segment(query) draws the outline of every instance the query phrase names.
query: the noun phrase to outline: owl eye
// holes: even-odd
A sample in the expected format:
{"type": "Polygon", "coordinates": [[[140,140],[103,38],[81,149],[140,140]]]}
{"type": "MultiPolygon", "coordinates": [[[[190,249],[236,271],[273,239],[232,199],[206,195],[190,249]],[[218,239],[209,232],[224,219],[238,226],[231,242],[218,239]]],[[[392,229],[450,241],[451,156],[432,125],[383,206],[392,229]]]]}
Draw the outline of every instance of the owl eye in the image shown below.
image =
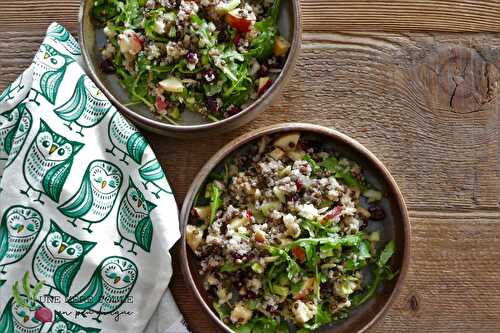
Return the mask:
{"type": "Polygon", "coordinates": [[[108,277],[109,278],[114,279],[118,276],[117,275],[114,271],[113,273],[111,273],[107,275],[108,277]]]}
{"type": "Polygon", "coordinates": [[[130,276],[126,275],[123,280],[124,282],[129,283],[131,282],[131,280],[130,276]]]}
{"type": "Polygon", "coordinates": [[[133,194],[132,197],[133,201],[137,201],[138,200],[138,196],[135,194],[133,194]]]}
{"type": "Polygon", "coordinates": [[[63,156],[65,152],[65,149],[63,148],[59,148],[58,153],[59,156],[63,156]]]}
{"type": "Polygon", "coordinates": [[[52,247],[58,247],[59,245],[59,241],[57,240],[53,240],[51,243],[52,247]]]}
{"type": "Polygon", "coordinates": [[[12,226],[11,224],[11,228],[15,230],[16,229],[19,227],[19,224],[14,225],[12,226]]]}
{"type": "Polygon", "coordinates": [[[75,249],[74,249],[70,247],[69,249],[68,247],[67,253],[70,255],[74,255],[75,251],[75,249]]]}
{"type": "Polygon", "coordinates": [[[55,58],[51,58],[50,60],[52,64],[56,65],[57,64],[57,60],[55,58]]]}
{"type": "Polygon", "coordinates": [[[50,142],[48,140],[44,140],[42,143],[42,146],[46,148],[48,148],[50,146],[50,142]]]}
{"type": "Polygon", "coordinates": [[[27,230],[32,231],[36,230],[35,229],[35,228],[33,224],[29,224],[27,227],[27,230]]]}

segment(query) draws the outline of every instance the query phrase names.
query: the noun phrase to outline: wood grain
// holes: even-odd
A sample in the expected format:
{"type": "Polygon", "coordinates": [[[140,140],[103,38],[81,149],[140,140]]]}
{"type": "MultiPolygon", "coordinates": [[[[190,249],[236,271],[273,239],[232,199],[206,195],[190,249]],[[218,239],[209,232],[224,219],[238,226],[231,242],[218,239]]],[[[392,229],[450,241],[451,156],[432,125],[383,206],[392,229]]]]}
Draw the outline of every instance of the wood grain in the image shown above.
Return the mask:
{"type": "MultiPolygon", "coordinates": [[[[355,1],[343,0],[302,0],[304,30],[308,32],[327,31],[416,31],[475,32],[491,32],[500,31],[500,0],[394,0],[390,1],[378,0],[359,0],[355,1]]],[[[33,1],[0,1],[0,32],[15,30],[26,31],[34,28],[43,29],[53,20],[71,28],[76,27],[79,0],[35,0],[33,1]]]]}
{"type": "MultiPolygon", "coordinates": [[[[444,215],[424,212],[412,212],[411,219],[413,231],[412,263],[403,291],[386,315],[370,332],[377,333],[422,332],[466,332],[489,333],[498,331],[498,309],[500,305],[500,282],[498,278],[500,271],[496,258],[500,255],[500,240],[498,233],[500,214],[481,218],[459,214],[444,215]]],[[[194,333],[219,332],[211,322],[204,318],[200,318],[201,309],[195,301],[189,289],[184,287],[184,282],[180,274],[179,269],[175,269],[174,278],[172,283],[174,295],[194,333]]]]}
{"type": "MultiPolygon", "coordinates": [[[[265,113],[244,128],[222,135],[201,140],[183,141],[147,134],[181,203],[193,177],[208,158],[229,140],[251,129],[278,122],[303,121],[334,127],[359,140],[377,155],[391,171],[402,190],[410,209],[413,232],[413,262],[405,289],[385,318],[372,332],[498,332],[500,298],[499,269],[496,263],[499,256],[500,212],[500,116],[499,105],[500,33],[463,34],[410,32],[398,33],[345,33],[306,33],[304,45],[295,74],[281,98],[265,113]]],[[[455,1],[456,14],[446,8],[447,1],[370,2],[373,9],[364,22],[358,15],[369,10],[367,1],[331,1],[303,0],[306,31],[333,31],[339,28],[354,30],[377,26],[394,30],[430,29],[460,31],[475,30],[500,23],[491,15],[498,15],[498,1],[455,1]],[[336,16],[338,21],[330,27],[320,23],[336,16]],[[459,10],[460,6],[477,9],[464,12],[459,10]],[[466,16],[470,18],[470,25],[462,25],[466,16]],[[431,3],[436,4],[435,13],[430,13],[431,3]],[[347,22],[350,9],[354,22],[347,22]],[[416,17],[402,20],[410,12],[416,17]],[[435,23],[439,16],[443,22],[435,23]]],[[[49,22],[58,19],[75,33],[77,1],[53,0],[36,2],[0,2],[0,91],[28,66],[49,22]]],[[[201,311],[183,282],[176,260],[172,289],[194,332],[217,332],[206,318],[200,316],[201,311]]]]}

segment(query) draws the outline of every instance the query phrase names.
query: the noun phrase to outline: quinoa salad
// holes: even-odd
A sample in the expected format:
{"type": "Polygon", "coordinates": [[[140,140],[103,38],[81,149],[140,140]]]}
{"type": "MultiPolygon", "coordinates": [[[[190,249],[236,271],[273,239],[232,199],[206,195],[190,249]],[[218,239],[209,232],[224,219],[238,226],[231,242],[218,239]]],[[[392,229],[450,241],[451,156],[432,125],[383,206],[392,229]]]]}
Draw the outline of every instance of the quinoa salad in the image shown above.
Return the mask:
{"type": "Polygon", "coordinates": [[[177,125],[185,111],[195,112],[210,121],[218,121],[235,115],[268,90],[283,67],[290,48],[290,43],[280,35],[278,27],[281,0],[95,0],[93,8],[93,18],[102,27],[107,41],[101,52],[102,57],[101,70],[109,74],[116,73],[130,96],[130,104],[145,104],[160,119],[177,125]]]}
{"type": "Polygon", "coordinates": [[[398,273],[391,268],[390,260],[396,250],[394,241],[382,242],[378,226],[383,223],[386,215],[382,206],[383,194],[367,182],[359,165],[341,156],[319,139],[303,133],[292,132],[262,137],[231,156],[210,175],[195,199],[186,233],[186,242],[198,259],[199,271],[213,307],[222,321],[236,332],[255,333],[298,332],[310,332],[347,318],[350,312],[373,297],[385,281],[392,280],[398,273]]]}

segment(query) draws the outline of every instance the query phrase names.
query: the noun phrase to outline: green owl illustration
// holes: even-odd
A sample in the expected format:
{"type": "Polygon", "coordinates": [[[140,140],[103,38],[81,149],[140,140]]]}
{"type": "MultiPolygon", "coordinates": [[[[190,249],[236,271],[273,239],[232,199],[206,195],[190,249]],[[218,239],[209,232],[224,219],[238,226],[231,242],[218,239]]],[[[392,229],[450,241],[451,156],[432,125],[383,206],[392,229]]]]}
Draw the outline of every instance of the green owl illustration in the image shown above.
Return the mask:
{"type": "Polygon", "coordinates": [[[146,190],[148,190],[148,184],[152,184],[156,188],[156,192],[152,192],[158,200],[160,197],[160,193],[172,194],[170,187],[167,181],[163,170],[160,164],[157,159],[153,159],[148,162],[142,166],[139,170],[139,174],[144,181],[143,184],[146,190]]]}
{"type": "Polygon", "coordinates": [[[12,143],[22,112],[19,108],[15,107],[17,108],[0,113],[0,160],[6,161],[12,147],[12,143]]]}
{"type": "Polygon", "coordinates": [[[100,316],[111,313],[121,307],[128,297],[134,286],[138,277],[138,270],[136,265],[128,259],[123,257],[113,256],[105,259],[97,268],[93,274],[88,284],[74,296],[69,298],[69,304],[77,309],[82,310],[93,311],[98,316],[93,319],[101,323],[100,316]]]}
{"type": "Polygon", "coordinates": [[[148,143],[141,133],[133,126],[120,114],[117,111],[111,118],[108,129],[108,135],[112,145],[113,145],[112,149],[106,149],[107,152],[115,156],[114,150],[116,149],[124,154],[121,160],[126,164],[128,164],[127,160],[127,156],[129,157],[138,164],[142,163],[142,159],[145,151],[148,147],[148,143]]]}
{"type": "Polygon", "coordinates": [[[102,331],[96,328],[84,327],[79,325],[66,319],[59,311],[55,311],[55,317],[54,321],[52,325],[47,333],[98,333],[102,331]]]}
{"type": "Polygon", "coordinates": [[[52,23],[49,27],[47,34],[47,36],[51,38],[55,41],[60,44],[72,55],[80,55],[81,51],[78,43],[72,35],[61,25],[56,23],[52,23]]]}
{"type": "Polygon", "coordinates": [[[40,232],[43,223],[43,219],[41,215],[37,210],[19,205],[15,205],[5,210],[0,225],[0,273],[5,274],[5,266],[18,262],[29,252],[40,232]]]}
{"type": "Polygon", "coordinates": [[[50,288],[48,295],[51,296],[52,289],[54,288],[67,297],[75,277],[79,270],[84,258],[92,249],[97,243],[80,240],[63,231],[52,219],[49,232],[37,249],[32,264],[33,272],[37,281],[44,281],[46,286],[50,288]]]}
{"type": "Polygon", "coordinates": [[[76,227],[75,221],[79,219],[88,223],[88,227],[83,229],[91,233],[92,231],[90,228],[92,224],[102,222],[110,213],[114,205],[122,183],[122,171],[112,163],[101,160],[97,160],[90,163],[86,171],[79,189],[77,193],[58,208],[66,217],[73,218],[69,222],[76,227]]]}
{"type": "Polygon", "coordinates": [[[60,195],[65,182],[70,172],[73,162],[74,157],[83,147],[82,143],[71,141],[53,131],[43,120],[40,120],[40,127],[38,132],[30,146],[24,160],[23,171],[24,177],[28,185],[28,189],[20,192],[28,197],[31,190],[38,192],[38,198],[34,201],[44,204],[40,196],[45,195],[56,202],[59,202],[60,195]]]}
{"type": "Polygon", "coordinates": [[[74,62],[73,58],[61,53],[51,46],[47,44],[42,44],[34,59],[33,80],[39,83],[39,90],[32,88],[35,93],[35,96],[29,100],[39,105],[38,98],[41,95],[52,104],[55,104],[56,99],[59,88],[64,78],[68,65],[74,62]]]}
{"type": "Polygon", "coordinates": [[[134,250],[136,244],[145,251],[149,253],[153,235],[153,225],[150,216],[151,211],[156,207],[156,205],[146,200],[144,196],[134,184],[131,178],[129,178],[129,186],[125,195],[121,201],[117,217],[117,228],[120,235],[120,241],[114,244],[120,247],[123,247],[122,242],[124,239],[130,242],[132,246],[128,252],[130,252],[136,255],[138,254],[134,250]]]}
{"type": "Polygon", "coordinates": [[[7,161],[4,168],[6,168],[12,164],[16,159],[18,155],[23,147],[25,143],[32,126],[33,120],[32,116],[25,104],[21,104],[16,107],[20,115],[19,119],[13,130],[6,133],[6,138],[4,142],[4,148],[7,153],[8,157],[7,161]]]}
{"type": "Polygon", "coordinates": [[[20,75],[14,82],[7,87],[5,89],[0,95],[0,103],[9,101],[13,99],[14,99],[15,95],[24,88],[23,77],[23,75],[20,75]]]}
{"type": "Polygon", "coordinates": [[[74,93],[66,103],[54,110],[55,113],[62,119],[69,122],[65,124],[70,130],[74,129],[71,126],[73,123],[81,127],[77,133],[83,137],[84,136],[82,132],[83,128],[88,128],[97,125],[104,117],[111,108],[113,106],[106,97],[86,75],[82,75],[76,84],[74,93]]]}

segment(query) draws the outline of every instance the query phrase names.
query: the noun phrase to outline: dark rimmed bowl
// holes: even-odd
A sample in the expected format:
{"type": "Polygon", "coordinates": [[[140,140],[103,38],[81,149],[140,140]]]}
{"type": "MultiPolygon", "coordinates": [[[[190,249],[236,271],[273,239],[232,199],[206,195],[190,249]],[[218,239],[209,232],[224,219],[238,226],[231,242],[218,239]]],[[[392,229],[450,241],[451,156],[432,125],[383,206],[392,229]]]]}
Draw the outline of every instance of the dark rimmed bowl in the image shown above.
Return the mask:
{"type": "Polygon", "coordinates": [[[409,267],[410,255],[410,242],[411,230],[406,206],[402,195],[397,185],[387,169],[369,150],[355,140],[335,130],[323,126],[301,123],[286,123],[267,127],[253,131],[234,140],[217,152],[204,166],[195,178],[184,201],[181,213],[181,233],[182,237],[180,256],[182,271],[185,278],[207,315],[225,332],[234,332],[222,322],[211,308],[207,295],[203,287],[203,282],[197,270],[197,259],[187,247],[185,235],[185,229],[190,219],[190,214],[196,194],[204,184],[207,177],[225,158],[242,149],[249,143],[263,136],[278,133],[297,131],[320,138],[332,146],[342,155],[361,164],[366,178],[386,195],[382,203],[386,214],[384,221],[379,224],[381,233],[381,241],[396,240],[396,251],[391,263],[393,268],[400,272],[396,279],[385,284],[375,297],[351,313],[348,319],[338,324],[321,329],[320,332],[339,333],[355,333],[364,332],[382,316],[400,292],[409,267]]]}
{"type": "Polygon", "coordinates": [[[79,19],[79,39],[83,57],[88,69],[88,73],[96,84],[116,107],[128,118],[139,126],[158,134],[181,138],[192,138],[222,133],[244,125],[266,109],[280,94],[290,77],[300,50],[302,29],[300,5],[298,0],[283,0],[280,17],[280,33],[291,42],[291,47],[284,66],[282,70],[271,87],[260,97],[236,115],[217,122],[210,122],[199,115],[189,112],[184,112],[180,125],[173,125],[155,118],[150,110],[144,105],[125,106],[129,103],[129,97],[127,91],[121,85],[117,76],[102,73],[100,69],[101,57],[100,50],[104,45],[106,40],[102,29],[97,29],[93,21],[91,12],[93,0],[81,0],[79,19]]]}

